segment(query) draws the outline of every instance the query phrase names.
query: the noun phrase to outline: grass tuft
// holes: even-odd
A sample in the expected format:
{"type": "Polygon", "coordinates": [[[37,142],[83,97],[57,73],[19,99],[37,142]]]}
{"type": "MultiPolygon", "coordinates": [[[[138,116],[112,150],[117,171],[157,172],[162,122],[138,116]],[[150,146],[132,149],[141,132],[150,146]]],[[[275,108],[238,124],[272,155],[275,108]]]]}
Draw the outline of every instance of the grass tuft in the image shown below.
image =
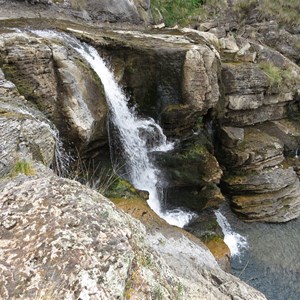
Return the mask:
{"type": "Polygon", "coordinates": [[[11,176],[16,176],[19,174],[23,174],[27,176],[31,176],[36,174],[36,172],[32,166],[30,162],[22,160],[19,160],[15,165],[11,173],[11,176]]]}
{"type": "Polygon", "coordinates": [[[280,87],[283,81],[283,70],[282,70],[276,66],[271,62],[262,62],[258,64],[260,67],[267,76],[269,78],[269,82],[270,88],[275,87],[280,87]]]}

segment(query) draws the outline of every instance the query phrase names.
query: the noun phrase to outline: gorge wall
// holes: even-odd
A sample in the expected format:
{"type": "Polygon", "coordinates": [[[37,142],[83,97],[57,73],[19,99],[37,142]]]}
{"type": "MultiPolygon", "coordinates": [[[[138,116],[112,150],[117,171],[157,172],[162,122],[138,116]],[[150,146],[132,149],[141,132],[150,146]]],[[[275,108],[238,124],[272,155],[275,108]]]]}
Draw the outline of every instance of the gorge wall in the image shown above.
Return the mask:
{"type": "MultiPolygon", "coordinates": [[[[219,269],[214,259],[200,242],[188,235],[173,229],[160,220],[144,227],[117,209],[99,194],[73,181],[56,177],[49,168],[58,168],[59,158],[58,132],[68,149],[91,161],[107,161],[109,156],[107,128],[107,106],[102,84],[94,72],[73,49],[63,42],[37,37],[31,29],[53,29],[66,32],[94,46],[110,63],[116,76],[141,116],[151,116],[160,123],[169,139],[176,141],[175,149],[166,153],[153,153],[153,160],[163,170],[165,182],[166,207],[184,206],[200,213],[217,208],[228,198],[234,211],[246,221],[286,222],[300,215],[299,163],[298,159],[299,137],[299,30],[281,27],[273,20],[262,20],[249,16],[241,30],[236,29],[236,18],[208,22],[198,27],[202,30],[184,29],[111,29],[94,26],[99,21],[129,21],[147,23],[151,19],[148,1],[123,1],[119,7],[103,1],[105,9],[93,1],[2,1],[0,11],[0,94],[1,150],[0,155],[1,195],[1,241],[3,248],[2,259],[7,262],[3,264],[1,297],[30,298],[41,291],[49,293],[57,289],[58,282],[64,282],[65,287],[56,294],[57,298],[89,295],[85,299],[109,298],[158,299],[162,295],[167,299],[201,299],[209,296],[213,299],[235,297],[239,299],[265,299],[262,295],[219,269]],[[182,255],[175,251],[180,245],[189,250],[183,255],[189,272],[180,268],[182,255]],[[13,280],[6,280],[10,269],[15,273],[13,280]],[[87,211],[91,213],[93,221],[88,220],[87,211]],[[72,261],[71,257],[80,257],[79,262],[72,261]],[[105,248],[99,248],[99,239],[105,248]],[[38,236],[34,228],[40,228],[38,236]],[[194,250],[198,253],[190,258],[194,250]],[[198,257],[204,257],[205,263],[198,257]]],[[[143,218],[151,213],[138,212],[132,207],[126,210],[143,218]]]]}

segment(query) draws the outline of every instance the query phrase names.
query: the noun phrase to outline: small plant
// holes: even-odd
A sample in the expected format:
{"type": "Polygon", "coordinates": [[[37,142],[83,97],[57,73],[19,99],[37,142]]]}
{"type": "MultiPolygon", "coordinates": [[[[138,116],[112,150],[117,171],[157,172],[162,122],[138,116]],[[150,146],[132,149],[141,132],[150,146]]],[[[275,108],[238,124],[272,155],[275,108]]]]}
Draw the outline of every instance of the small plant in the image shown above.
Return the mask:
{"type": "Polygon", "coordinates": [[[176,296],[176,300],[178,300],[183,299],[184,293],[184,288],[182,284],[180,283],[178,283],[177,287],[176,296]]]}
{"type": "Polygon", "coordinates": [[[23,174],[27,176],[30,176],[35,175],[36,172],[32,166],[30,162],[23,160],[19,160],[15,165],[11,173],[12,176],[17,176],[19,174],[23,174]]]}
{"type": "Polygon", "coordinates": [[[275,87],[280,87],[283,81],[283,71],[272,63],[270,62],[263,62],[259,63],[259,65],[260,67],[267,76],[269,79],[269,84],[270,88],[275,87]]]}
{"type": "Polygon", "coordinates": [[[74,167],[73,165],[73,172],[70,173],[70,177],[74,180],[78,181],[83,184],[97,191],[105,196],[107,192],[113,184],[117,182],[119,178],[116,172],[121,168],[114,168],[116,169],[102,167],[100,163],[95,165],[94,161],[90,161],[87,163],[81,158],[78,153],[78,158],[74,167]]]}

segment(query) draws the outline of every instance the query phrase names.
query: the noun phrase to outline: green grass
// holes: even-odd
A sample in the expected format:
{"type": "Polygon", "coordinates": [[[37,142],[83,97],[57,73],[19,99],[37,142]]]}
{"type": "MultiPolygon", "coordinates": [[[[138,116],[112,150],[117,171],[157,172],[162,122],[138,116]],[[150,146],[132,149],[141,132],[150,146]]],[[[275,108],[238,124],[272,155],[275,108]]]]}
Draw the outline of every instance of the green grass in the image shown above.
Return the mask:
{"type": "Polygon", "coordinates": [[[264,0],[262,4],[261,10],[267,13],[268,15],[273,16],[281,23],[292,25],[299,25],[300,23],[300,1],[298,0],[264,0]]]}
{"type": "Polygon", "coordinates": [[[278,87],[282,84],[283,80],[283,70],[274,65],[272,62],[262,62],[258,64],[260,67],[267,76],[269,78],[269,82],[270,88],[273,87],[278,87]]]}
{"type": "Polygon", "coordinates": [[[35,175],[36,172],[30,163],[31,162],[20,160],[15,165],[11,173],[12,176],[17,176],[19,174],[23,174],[27,176],[30,176],[35,175]]]}
{"type": "Polygon", "coordinates": [[[168,26],[172,26],[176,24],[182,25],[186,25],[191,22],[192,18],[198,15],[203,15],[204,12],[203,7],[205,0],[152,0],[151,3],[152,14],[155,22],[159,22],[162,17],[167,27],[168,26]]]}

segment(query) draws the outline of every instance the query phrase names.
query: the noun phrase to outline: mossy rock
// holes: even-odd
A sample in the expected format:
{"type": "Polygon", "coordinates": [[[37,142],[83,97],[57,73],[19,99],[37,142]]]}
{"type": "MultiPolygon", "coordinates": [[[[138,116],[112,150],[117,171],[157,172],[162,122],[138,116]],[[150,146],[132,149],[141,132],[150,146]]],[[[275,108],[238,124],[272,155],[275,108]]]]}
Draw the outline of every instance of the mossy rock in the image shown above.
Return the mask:
{"type": "Polygon", "coordinates": [[[158,164],[164,171],[171,186],[195,186],[202,187],[208,183],[214,183],[218,184],[221,178],[222,172],[216,159],[210,151],[210,145],[208,141],[203,142],[203,138],[196,137],[198,138],[184,143],[178,148],[166,153],[161,153],[157,160],[158,164]]]}
{"type": "Polygon", "coordinates": [[[117,201],[116,199],[141,199],[145,201],[148,197],[148,193],[144,191],[140,191],[135,188],[134,187],[131,183],[124,179],[120,177],[117,177],[117,178],[110,186],[105,192],[105,196],[111,199],[111,200],[115,199],[115,201],[117,201]]]}

